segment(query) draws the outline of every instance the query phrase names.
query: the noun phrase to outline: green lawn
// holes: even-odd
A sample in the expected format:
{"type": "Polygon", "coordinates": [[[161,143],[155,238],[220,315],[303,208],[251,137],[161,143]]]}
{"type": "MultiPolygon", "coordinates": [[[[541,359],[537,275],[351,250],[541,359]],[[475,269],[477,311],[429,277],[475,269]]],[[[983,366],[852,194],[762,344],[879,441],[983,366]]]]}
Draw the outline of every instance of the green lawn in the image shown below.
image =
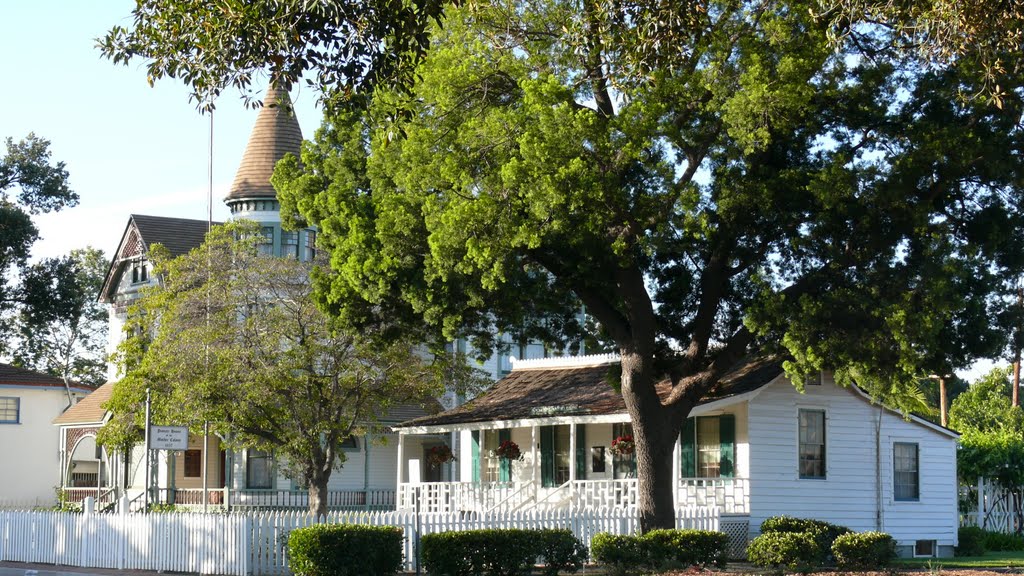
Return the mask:
{"type": "Polygon", "coordinates": [[[944,568],[988,568],[1011,567],[1024,567],[1024,550],[1014,552],[989,552],[982,556],[933,559],[909,559],[897,560],[896,566],[902,566],[920,568],[931,566],[940,566],[944,568]]]}

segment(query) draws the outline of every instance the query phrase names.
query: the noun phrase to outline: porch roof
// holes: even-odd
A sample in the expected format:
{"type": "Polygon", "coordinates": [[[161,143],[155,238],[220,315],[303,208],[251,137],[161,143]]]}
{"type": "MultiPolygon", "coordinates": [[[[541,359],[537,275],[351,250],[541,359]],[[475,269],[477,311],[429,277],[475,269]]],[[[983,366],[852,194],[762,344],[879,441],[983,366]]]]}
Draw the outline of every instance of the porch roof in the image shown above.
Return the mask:
{"type": "MultiPolygon", "coordinates": [[[[536,369],[517,369],[470,402],[439,414],[412,419],[401,423],[397,428],[438,426],[512,420],[533,419],[554,416],[591,416],[625,414],[625,405],[620,392],[613,388],[609,379],[609,371],[614,362],[605,362],[598,365],[556,367],[536,369]]],[[[783,372],[781,359],[774,357],[749,358],[735,365],[699,403],[704,404],[751,392],[769,383],[783,372]]],[[[666,396],[670,389],[669,380],[657,384],[659,395],[666,396]]]]}
{"type": "Polygon", "coordinates": [[[115,382],[109,382],[102,385],[80,401],[55,418],[52,423],[56,425],[85,424],[98,424],[104,421],[107,411],[102,405],[111,398],[115,382]]]}

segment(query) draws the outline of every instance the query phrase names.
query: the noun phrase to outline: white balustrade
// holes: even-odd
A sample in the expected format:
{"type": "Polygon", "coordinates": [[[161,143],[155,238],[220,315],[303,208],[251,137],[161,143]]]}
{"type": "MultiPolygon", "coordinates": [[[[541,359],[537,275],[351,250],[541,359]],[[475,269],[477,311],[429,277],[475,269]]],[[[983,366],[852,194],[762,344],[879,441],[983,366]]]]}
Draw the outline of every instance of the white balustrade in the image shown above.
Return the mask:
{"type": "Polygon", "coordinates": [[[677,490],[677,506],[717,507],[724,514],[749,514],[749,478],[681,478],[677,490]]]}

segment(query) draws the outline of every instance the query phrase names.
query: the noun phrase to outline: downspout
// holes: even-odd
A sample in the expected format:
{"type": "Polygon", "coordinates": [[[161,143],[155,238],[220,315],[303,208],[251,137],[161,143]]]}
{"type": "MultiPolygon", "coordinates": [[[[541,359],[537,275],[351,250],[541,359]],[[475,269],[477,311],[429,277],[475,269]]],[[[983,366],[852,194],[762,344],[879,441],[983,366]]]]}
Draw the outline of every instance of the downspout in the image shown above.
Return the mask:
{"type": "Polygon", "coordinates": [[[883,528],[882,481],[881,466],[881,425],[883,413],[883,407],[879,403],[878,412],[875,424],[875,453],[876,475],[876,531],[882,532],[883,528]]]}

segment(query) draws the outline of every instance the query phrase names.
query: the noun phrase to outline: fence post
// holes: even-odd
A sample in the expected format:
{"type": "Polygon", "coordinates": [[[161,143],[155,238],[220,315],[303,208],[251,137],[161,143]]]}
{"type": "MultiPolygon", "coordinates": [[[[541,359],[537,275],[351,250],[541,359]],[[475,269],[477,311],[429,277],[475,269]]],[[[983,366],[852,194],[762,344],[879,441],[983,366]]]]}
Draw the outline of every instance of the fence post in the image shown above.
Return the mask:
{"type": "Polygon", "coordinates": [[[985,525],[985,516],[984,505],[985,501],[984,492],[984,488],[985,484],[984,477],[979,476],[977,490],[978,494],[977,515],[976,525],[980,528],[984,529],[985,525]]]}

